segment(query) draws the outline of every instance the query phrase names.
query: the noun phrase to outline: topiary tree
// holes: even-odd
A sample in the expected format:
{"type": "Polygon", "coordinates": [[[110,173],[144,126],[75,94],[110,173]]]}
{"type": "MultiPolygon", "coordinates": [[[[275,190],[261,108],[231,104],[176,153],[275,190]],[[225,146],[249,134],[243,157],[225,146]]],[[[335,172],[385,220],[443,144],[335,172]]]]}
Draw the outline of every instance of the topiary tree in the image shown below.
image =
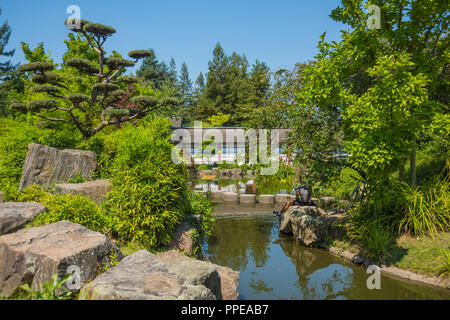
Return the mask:
{"type": "Polygon", "coordinates": [[[162,106],[175,104],[177,99],[171,98],[157,99],[151,96],[140,96],[136,94],[135,86],[141,79],[131,76],[122,76],[126,68],[134,66],[139,60],[152,55],[148,50],[134,50],[127,53],[132,60],[120,58],[118,54],[113,52],[114,56],[105,57],[104,42],[117,31],[113,27],[78,19],[79,25],[75,24],[73,20],[66,20],[65,24],[72,31],[81,35],[98,55],[98,65],[84,58],[70,58],[63,64],[61,70],[55,70],[55,65],[49,62],[33,62],[19,66],[19,72],[32,74],[31,81],[36,84],[29,90],[46,98],[33,100],[27,103],[19,102],[12,102],[11,107],[16,110],[23,112],[31,112],[48,121],[55,121],[72,122],[81,133],[84,139],[91,137],[109,125],[120,125],[126,122],[143,117],[152,111],[162,106]],[[60,71],[65,69],[69,72],[78,72],[80,76],[92,77],[91,86],[74,92],[65,80],[60,71]]]}

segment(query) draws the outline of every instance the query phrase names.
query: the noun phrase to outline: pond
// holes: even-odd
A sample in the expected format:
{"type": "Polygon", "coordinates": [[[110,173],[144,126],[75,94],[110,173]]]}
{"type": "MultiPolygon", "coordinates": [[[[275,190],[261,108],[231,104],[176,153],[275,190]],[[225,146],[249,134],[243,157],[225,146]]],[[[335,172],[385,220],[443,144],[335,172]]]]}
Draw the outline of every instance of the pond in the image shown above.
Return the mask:
{"type": "Polygon", "coordinates": [[[234,216],[229,214],[217,216],[212,236],[204,245],[205,255],[214,263],[229,267],[240,272],[239,285],[239,299],[245,300],[252,299],[258,300],[287,299],[303,300],[308,299],[428,299],[450,299],[450,294],[448,290],[426,286],[381,275],[381,289],[368,290],[366,283],[369,275],[364,267],[358,267],[330,254],[323,250],[305,247],[293,241],[291,237],[278,233],[278,218],[268,215],[260,215],[234,216]]]}

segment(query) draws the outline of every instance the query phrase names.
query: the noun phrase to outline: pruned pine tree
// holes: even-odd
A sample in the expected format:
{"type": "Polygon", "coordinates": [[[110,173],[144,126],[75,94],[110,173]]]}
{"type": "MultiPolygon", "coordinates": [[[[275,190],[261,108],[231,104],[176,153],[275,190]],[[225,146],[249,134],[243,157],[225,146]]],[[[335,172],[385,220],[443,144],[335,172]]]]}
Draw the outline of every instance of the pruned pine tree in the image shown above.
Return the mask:
{"type": "Polygon", "coordinates": [[[89,44],[98,55],[98,66],[86,59],[74,57],[67,60],[62,68],[74,68],[84,75],[94,77],[93,85],[85,92],[71,92],[69,87],[55,71],[55,65],[49,62],[32,62],[19,67],[20,72],[33,74],[31,80],[38,85],[32,87],[31,91],[38,93],[44,93],[52,98],[33,100],[26,104],[14,102],[11,107],[19,111],[35,113],[44,119],[51,121],[71,121],[82,134],[84,139],[91,137],[106,127],[112,125],[120,125],[131,120],[141,118],[150,112],[164,105],[170,105],[176,102],[174,98],[167,98],[159,100],[151,96],[140,96],[135,94],[134,85],[139,82],[138,78],[130,76],[120,76],[126,69],[133,66],[141,59],[148,57],[151,53],[146,50],[133,50],[128,54],[133,60],[105,56],[104,45],[105,41],[117,31],[112,27],[84,20],[80,20],[78,25],[66,19],[65,23],[72,31],[81,35],[89,44]],[[58,111],[62,111],[63,117],[50,117],[58,111]]]}

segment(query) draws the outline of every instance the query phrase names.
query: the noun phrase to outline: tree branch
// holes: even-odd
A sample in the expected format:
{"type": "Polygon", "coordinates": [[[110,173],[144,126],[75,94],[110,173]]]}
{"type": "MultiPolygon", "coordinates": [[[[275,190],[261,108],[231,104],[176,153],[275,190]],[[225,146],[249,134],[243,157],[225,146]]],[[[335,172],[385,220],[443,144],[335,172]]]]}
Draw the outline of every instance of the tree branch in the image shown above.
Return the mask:
{"type": "Polygon", "coordinates": [[[61,118],[51,118],[44,116],[40,115],[36,115],[39,117],[46,120],[51,121],[56,121],[65,122],[68,120],[61,118]]]}

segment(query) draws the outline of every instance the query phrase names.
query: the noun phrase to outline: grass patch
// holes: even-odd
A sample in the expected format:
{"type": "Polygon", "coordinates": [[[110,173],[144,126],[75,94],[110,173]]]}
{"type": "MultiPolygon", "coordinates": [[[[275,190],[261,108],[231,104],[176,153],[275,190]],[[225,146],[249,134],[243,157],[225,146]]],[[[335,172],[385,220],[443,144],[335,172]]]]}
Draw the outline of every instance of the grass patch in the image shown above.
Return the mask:
{"type": "Polygon", "coordinates": [[[405,269],[429,276],[438,276],[444,258],[444,250],[450,250],[450,232],[444,232],[438,234],[433,238],[426,236],[415,237],[403,235],[399,238],[395,247],[391,252],[392,257],[388,260],[391,264],[402,269],[405,269]]]}

